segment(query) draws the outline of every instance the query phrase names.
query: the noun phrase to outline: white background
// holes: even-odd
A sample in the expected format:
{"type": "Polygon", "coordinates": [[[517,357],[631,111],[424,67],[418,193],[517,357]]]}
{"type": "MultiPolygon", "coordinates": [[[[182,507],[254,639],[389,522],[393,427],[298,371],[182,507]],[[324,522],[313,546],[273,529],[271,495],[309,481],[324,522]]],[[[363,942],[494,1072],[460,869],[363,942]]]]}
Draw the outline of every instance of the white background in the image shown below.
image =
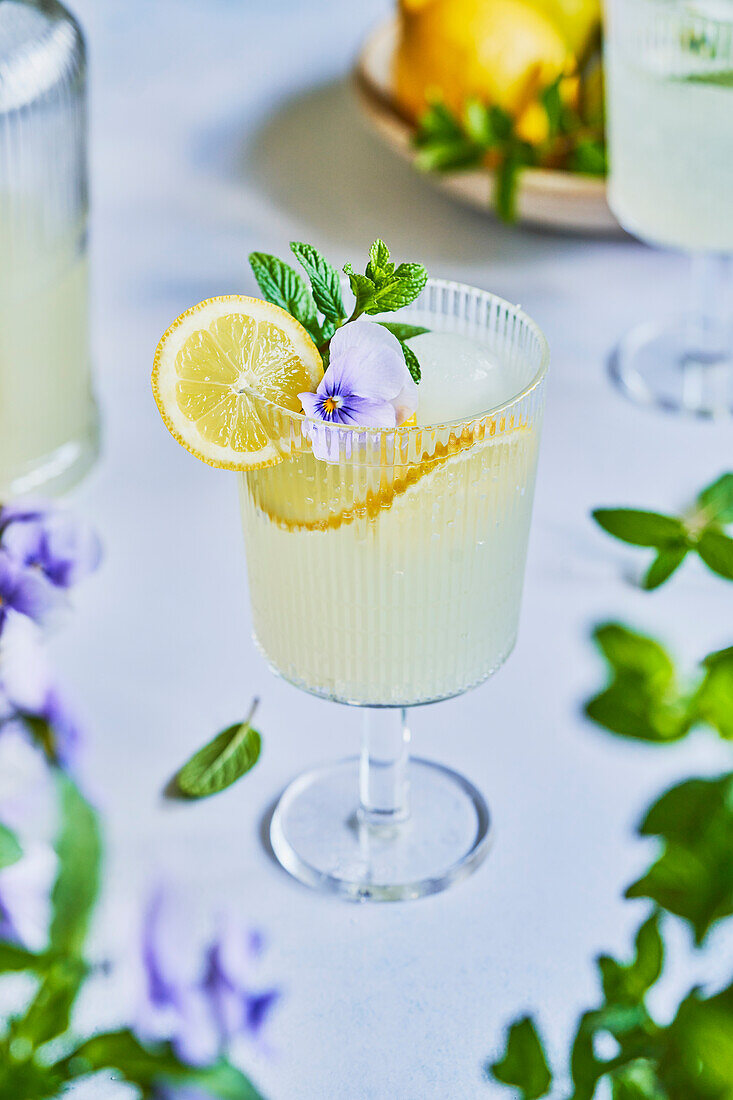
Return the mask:
{"type": "MultiPolygon", "coordinates": [[[[592,957],[601,949],[625,954],[645,906],[620,901],[622,892],[652,854],[632,833],[645,804],[675,778],[722,768],[726,751],[703,733],[678,748],[653,749],[614,740],[581,719],[581,702],[602,685],[603,669],[588,639],[593,624],[613,616],[664,638],[689,671],[704,654],[732,642],[730,590],[693,561],[657,595],[644,595],[627,580],[647,559],[597,532],[587,517],[592,506],[622,504],[675,509],[731,463],[731,428],[653,414],[626,403],[609,385],[604,364],[615,339],[638,319],[677,312],[686,289],[686,263],[629,241],[600,242],[501,228],[492,218],[454,206],[385,150],[363,127],[347,79],[361,36],[389,7],[383,0],[275,0],[255,4],[246,0],[76,0],[91,51],[94,340],[98,390],[104,417],[104,457],[73,503],[96,523],[107,547],[104,568],[78,595],[78,612],[53,649],[90,729],[88,772],[107,815],[111,862],[97,937],[108,953],[129,934],[130,911],[152,878],[173,880],[196,909],[235,904],[245,923],[264,929],[270,944],[266,969],[285,993],[269,1034],[269,1053],[244,1051],[255,1078],[270,1100],[469,1100],[506,1094],[482,1080],[482,1064],[499,1049],[504,1024],[519,1012],[536,1008],[554,1051],[562,1052],[578,1010],[597,996],[592,957]],[[398,258],[423,261],[432,275],[462,279],[521,303],[549,335],[553,358],[520,639],[509,664],[481,690],[414,716],[416,749],[467,773],[489,797],[497,825],[495,850],[478,874],[445,894],[415,903],[357,907],[318,896],[292,881],[272,861],[260,840],[260,820],[293,774],[356,749],[359,716],[299,693],[270,674],[251,643],[245,567],[234,476],[208,469],[175,445],[157,416],[148,375],[157,338],[178,313],[207,295],[256,289],[245,260],[251,248],[285,255],[290,238],[313,242],[335,262],[361,262],[376,235],[383,235],[398,258]],[[168,775],[203,741],[244,714],[253,693],[261,693],[264,754],[255,771],[236,787],[204,805],[166,808],[158,795],[168,775]]],[[[685,962],[673,964],[659,1006],[689,978],[685,962]]],[[[697,960],[694,974],[717,976],[714,958],[697,960]]],[[[680,958],[687,953],[687,937],[681,928],[672,936],[680,958]]]]}

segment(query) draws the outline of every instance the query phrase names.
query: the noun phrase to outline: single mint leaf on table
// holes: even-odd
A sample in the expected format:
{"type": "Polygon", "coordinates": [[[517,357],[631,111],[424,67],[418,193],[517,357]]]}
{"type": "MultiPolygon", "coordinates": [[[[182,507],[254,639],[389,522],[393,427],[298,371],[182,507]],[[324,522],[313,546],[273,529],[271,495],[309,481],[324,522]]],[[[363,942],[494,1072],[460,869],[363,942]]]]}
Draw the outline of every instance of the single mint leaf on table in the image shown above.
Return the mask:
{"type": "Polygon", "coordinates": [[[733,540],[721,531],[708,527],[702,532],[696,545],[699,556],[711,571],[728,580],[733,580],[733,540]]]}
{"type": "Polygon", "coordinates": [[[665,743],[680,739],[688,733],[693,720],[687,701],[680,691],[673,662],[662,646],[653,639],[637,633],[619,623],[608,623],[595,628],[594,638],[609,666],[610,682],[606,689],[585,704],[585,713],[592,721],[616,734],[641,740],[665,743]]]}
{"type": "Polygon", "coordinates": [[[52,914],[49,937],[51,950],[60,955],[71,957],[81,957],[91,916],[98,895],[102,845],[99,824],[96,813],[70,778],[62,772],[56,772],[61,812],[61,825],[56,844],[59,868],[51,896],[52,914]]]}
{"type": "Polygon", "coordinates": [[[317,322],[315,302],[305,282],[295,270],[275,256],[259,252],[252,252],[248,258],[256,280],[266,300],[280,307],[297,319],[315,339],[320,340],[320,330],[317,322]]]}
{"type": "Polygon", "coordinates": [[[19,861],[23,854],[22,848],[16,835],[10,828],[0,823],[0,870],[10,866],[19,861]]]}
{"type": "Polygon", "coordinates": [[[696,502],[698,510],[705,513],[708,522],[716,522],[724,525],[733,524],[733,472],[727,472],[702,491],[699,495],[696,502]]]}
{"type": "Polygon", "coordinates": [[[708,655],[703,662],[705,673],[691,704],[697,719],[716,729],[723,738],[733,741],[733,646],[721,651],[708,655]]]}
{"type": "Polygon", "coordinates": [[[592,514],[595,521],[608,533],[620,540],[637,546],[663,548],[685,542],[687,534],[685,526],[680,519],[654,512],[632,509],[604,509],[595,509],[592,514]]]}
{"type": "MultiPolygon", "coordinates": [[[[316,306],[328,321],[338,325],[345,318],[346,314],[342,298],[340,276],[336,269],[311,245],[301,242],[291,242],[290,248],[305,270],[310,280],[313,298],[316,306]]],[[[333,331],[321,333],[325,339],[329,339],[333,331]]]]}
{"type": "Polygon", "coordinates": [[[547,1095],[552,1084],[552,1075],[549,1068],[542,1044],[533,1021],[530,1017],[524,1017],[511,1025],[507,1037],[505,1053],[502,1059],[492,1064],[488,1069],[493,1077],[501,1083],[515,1088],[521,1100],[539,1100],[547,1095]]]}
{"type": "Polygon", "coordinates": [[[173,782],[173,791],[187,798],[198,799],[210,796],[226,789],[254,767],[259,758],[261,750],[261,734],[250,725],[260,700],[255,699],[247,717],[243,722],[236,723],[221,732],[209,743],[192,756],[176,775],[173,782]]]}
{"type": "Polygon", "coordinates": [[[598,958],[598,962],[605,999],[609,1004],[624,1005],[637,1005],[643,1001],[647,993],[657,982],[662,972],[664,960],[664,944],[659,927],[659,915],[656,911],[640,926],[635,939],[635,956],[631,963],[623,965],[609,955],[603,955],[598,958]]]}
{"type": "Polygon", "coordinates": [[[647,898],[689,923],[694,933],[695,942],[700,945],[713,925],[733,914],[733,772],[715,779],[691,779],[669,790],[651,807],[639,829],[640,836],[660,838],[663,848],[662,854],[645,875],[626,891],[628,898],[647,898]]]}

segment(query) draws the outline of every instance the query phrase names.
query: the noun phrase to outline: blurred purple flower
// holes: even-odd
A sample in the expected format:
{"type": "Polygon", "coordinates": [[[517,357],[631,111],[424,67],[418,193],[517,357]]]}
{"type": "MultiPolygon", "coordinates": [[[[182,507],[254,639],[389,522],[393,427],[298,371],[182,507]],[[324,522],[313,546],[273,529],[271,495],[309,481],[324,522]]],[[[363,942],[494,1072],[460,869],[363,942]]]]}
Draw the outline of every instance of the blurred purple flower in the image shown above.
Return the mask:
{"type": "MultiPolygon", "coordinates": [[[[178,1057],[187,1064],[197,1066],[209,1064],[223,1054],[234,1039],[241,1036],[258,1038],[279,996],[276,989],[256,989],[251,985],[252,971],[262,948],[261,938],[246,931],[231,919],[221,921],[216,935],[201,954],[192,948],[190,918],[170,896],[160,891],[154,897],[145,915],[143,938],[144,989],[138,1030],[143,1038],[170,1041],[178,1057]],[[182,920],[188,920],[188,927],[183,927],[182,920]]],[[[174,1097],[179,1098],[181,1090],[172,1090],[174,1097]]]]}
{"type": "Polygon", "coordinates": [[[71,588],[97,568],[101,559],[101,545],[95,533],[88,524],[50,506],[16,505],[5,506],[0,514],[0,537],[3,547],[19,562],[28,567],[33,567],[48,579],[54,587],[65,589],[71,588]]]}
{"type": "MultiPolygon", "coordinates": [[[[366,321],[353,321],[340,327],[331,340],[329,365],[315,393],[305,392],[298,395],[306,416],[330,425],[343,425],[363,427],[394,428],[410,418],[417,407],[417,387],[408,370],[400,344],[396,337],[381,325],[366,321]]],[[[317,456],[325,460],[338,460],[338,432],[330,432],[309,423],[304,433],[310,438],[317,456]],[[337,445],[335,453],[332,441],[337,445]]]]}
{"type": "Polygon", "coordinates": [[[36,731],[44,737],[43,747],[62,768],[73,770],[77,762],[81,736],[78,721],[58,687],[54,684],[49,662],[35,626],[26,619],[15,616],[4,633],[0,647],[0,736],[4,725],[11,723],[27,724],[44,723],[44,728],[36,731]]]}
{"type": "Polygon", "coordinates": [[[59,603],[59,596],[51,583],[42,573],[30,568],[0,547],[0,633],[14,613],[26,616],[38,623],[45,622],[49,614],[59,603]]]}

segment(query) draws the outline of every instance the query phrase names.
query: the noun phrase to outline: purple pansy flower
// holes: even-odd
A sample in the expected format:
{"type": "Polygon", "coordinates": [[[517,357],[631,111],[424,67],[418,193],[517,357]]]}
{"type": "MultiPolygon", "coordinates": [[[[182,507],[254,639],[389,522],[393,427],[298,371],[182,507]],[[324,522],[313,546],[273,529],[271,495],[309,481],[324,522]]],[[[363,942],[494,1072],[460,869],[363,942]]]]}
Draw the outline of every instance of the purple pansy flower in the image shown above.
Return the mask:
{"type": "Polygon", "coordinates": [[[217,1059],[234,1039],[243,1035],[257,1039],[279,995],[275,988],[258,989],[251,986],[252,969],[261,949],[261,941],[232,920],[222,920],[216,935],[207,945],[202,955],[192,940],[190,916],[170,895],[161,891],[154,896],[145,916],[143,939],[144,992],[140,1009],[138,1031],[144,1039],[170,1041],[178,1057],[187,1064],[194,1066],[206,1065],[217,1059]]]}
{"type": "Polygon", "coordinates": [[[41,572],[55,587],[66,589],[72,587],[96,569],[101,559],[101,545],[94,531],[88,524],[52,507],[11,505],[0,512],[0,527],[2,531],[2,546],[18,561],[41,572]]]}
{"type": "Polygon", "coordinates": [[[56,760],[62,768],[70,770],[76,766],[81,736],[77,719],[61,691],[53,681],[50,665],[36,626],[26,618],[15,616],[4,633],[0,647],[0,723],[8,724],[15,719],[40,719],[50,726],[51,746],[56,760]]]}
{"type": "Polygon", "coordinates": [[[43,623],[59,603],[59,595],[52,584],[41,572],[28,567],[0,546],[0,633],[14,612],[26,616],[38,623],[43,623]]]}
{"type": "MultiPolygon", "coordinates": [[[[329,365],[315,393],[306,392],[298,395],[307,417],[333,425],[385,428],[395,428],[412,416],[417,406],[417,387],[409,373],[399,341],[394,335],[377,323],[359,320],[342,325],[331,339],[329,365]]],[[[330,434],[308,424],[307,433],[319,457],[333,459],[330,434]]]]}

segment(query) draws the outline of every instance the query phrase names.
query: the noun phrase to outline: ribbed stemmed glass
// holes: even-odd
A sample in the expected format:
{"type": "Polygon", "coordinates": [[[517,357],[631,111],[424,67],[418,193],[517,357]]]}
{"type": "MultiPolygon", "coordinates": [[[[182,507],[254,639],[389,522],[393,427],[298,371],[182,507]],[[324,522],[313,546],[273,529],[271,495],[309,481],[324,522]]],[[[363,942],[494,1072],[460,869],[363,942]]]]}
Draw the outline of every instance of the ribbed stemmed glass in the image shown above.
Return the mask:
{"type": "Polygon", "coordinates": [[[549,349],[539,328],[518,309],[480,289],[432,280],[403,318],[437,331],[455,332],[482,342],[502,364],[518,396],[504,405],[457,423],[383,430],[326,426],[258,398],[257,407],[264,429],[280,450],[280,464],[241,474],[240,484],[255,639],[273,669],[292,684],[315,695],[363,709],[363,745],[360,758],[341,760],[296,778],[282,796],[272,819],[271,838],[276,857],[292,875],[316,888],[360,899],[389,900],[416,897],[441,890],[474,870],[487,851],[491,821],[483,797],[469,781],[445,766],[409,757],[408,708],[450,698],[480,684],[504,663],[516,639],[549,349]]]}
{"type": "Polygon", "coordinates": [[[606,48],[610,153],[610,203],[622,226],[647,243],[683,250],[693,256],[692,290],[669,323],[644,323],[625,336],[612,357],[612,377],[633,400],[671,410],[709,416],[733,413],[733,330],[730,295],[730,257],[733,253],[733,0],[607,0],[606,48]]]}

